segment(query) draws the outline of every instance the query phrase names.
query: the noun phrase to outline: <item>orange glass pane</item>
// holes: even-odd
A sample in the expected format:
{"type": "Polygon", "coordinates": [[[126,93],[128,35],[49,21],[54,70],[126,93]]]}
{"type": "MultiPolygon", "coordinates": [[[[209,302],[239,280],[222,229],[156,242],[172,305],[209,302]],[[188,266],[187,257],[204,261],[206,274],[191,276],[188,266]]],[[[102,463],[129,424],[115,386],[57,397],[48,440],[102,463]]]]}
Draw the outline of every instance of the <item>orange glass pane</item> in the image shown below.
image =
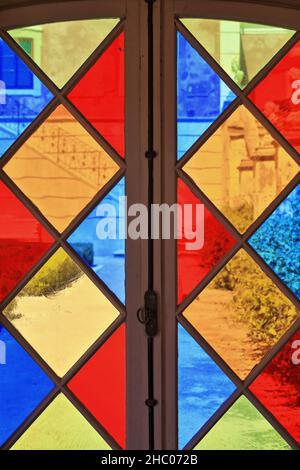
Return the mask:
{"type": "Polygon", "coordinates": [[[240,106],[218,129],[192,157],[185,165],[183,169],[194,181],[198,186],[239,231],[244,232],[280,193],[283,189],[299,171],[299,167],[293,159],[273,138],[269,133],[244,106],[240,106]]]}
{"type": "Polygon", "coordinates": [[[267,352],[271,349],[294,322],[299,314],[296,308],[264,273],[245,251],[241,250],[233,258],[217,275],[213,280],[186,309],[183,314],[194,327],[228,364],[241,379],[245,379],[254,367],[260,362],[267,352]]]}
{"type": "Polygon", "coordinates": [[[59,106],[26,142],[5,166],[4,170],[29,199],[33,202],[58,231],[62,232],[95,195],[110,179],[119,169],[118,165],[111,158],[63,106],[59,106]]]}
{"type": "Polygon", "coordinates": [[[118,316],[120,314],[94,283],[83,273],[79,266],[60,248],[29,282],[3,312],[16,328],[59,376],[63,376],[98,338],[102,335],[118,316]]]}

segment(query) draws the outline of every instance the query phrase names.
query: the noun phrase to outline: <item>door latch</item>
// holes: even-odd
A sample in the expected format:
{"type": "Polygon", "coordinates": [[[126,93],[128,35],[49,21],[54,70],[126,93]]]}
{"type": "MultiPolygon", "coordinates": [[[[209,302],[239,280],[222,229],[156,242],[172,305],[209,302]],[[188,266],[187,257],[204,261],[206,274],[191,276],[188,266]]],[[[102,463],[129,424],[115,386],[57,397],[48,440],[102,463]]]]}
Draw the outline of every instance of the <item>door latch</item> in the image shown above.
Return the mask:
{"type": "Polygon", "coordinates": [[[158,326],[157,303],[157,295],[155,291],[151,290],[147,290],[144,297],[144,307],[139,309],[137,313],[137,317],[140,323],[145,324],[145,331],[148,337],[153,337],[157,334],[158,330],[158,326]]]}

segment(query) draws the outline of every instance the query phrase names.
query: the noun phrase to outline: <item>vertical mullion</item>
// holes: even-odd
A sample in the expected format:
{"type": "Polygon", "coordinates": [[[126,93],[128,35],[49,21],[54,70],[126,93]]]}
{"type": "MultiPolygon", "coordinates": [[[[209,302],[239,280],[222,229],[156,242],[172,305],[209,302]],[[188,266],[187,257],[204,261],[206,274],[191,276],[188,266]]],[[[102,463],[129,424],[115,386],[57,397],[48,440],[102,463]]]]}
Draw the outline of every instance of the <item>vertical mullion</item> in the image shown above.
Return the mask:
{"type": "MultiPolygon", "coordinates": [[[[177,251],[176,240],[172,239],[162,241],[162,281],[163,289],[161,297],[162,312],[161,316],[162,326],[162,383],[163,389],[162,394],[163,408],[163,448],[169,450],[177,450],[177,444],[177,324],[176,316],[177,300],[177,251]]],[[[175,167],[176,163],[176,42],[174,22],[174,0],[163,0],[163,13],[161,47],[162,61],[162,114],[163,118],[162,127],[162,141],[161,145],[162,163],[161,167],[162,181],[162,201],[170,205],[177,201],[177,183],[175,167]]]]}
{"type": "MultiPolygon", "coordinates": [[[[162,267],[162,245],[161,240],[153,240],[153,269],[154,275],[153,288],[157,295],[158,331],[153,340],[154,344],[153,358],[154,366],[154,397],[157,403],[154,409],[154,448],[158,450],[164,449],[163,436],[163,420],[164,398],[162,394],[163,369],[162,366],[162,344],[164,336],[163,326],[164,312],[162,301],[163,290],[162,267]]],[[[162,200],[162,189],[164,185],[162,174],[163,155],[161,147],[161,130],[162,126],[160,77],[162,73],[161,55],[162,39],[162,0],[155,0],[153,7],[153,93],[154,97],[153,102],[154,124],[153,122],[154,144],[154,149],[156,153],[153,163],[153,179],[154,183],[153,200],[153,204],[161,204],[162,200]]]]}
{"type": "MultiPolygon", "coordinates": [[[[147,140],[147,108],[145,104],[147,93],[146,78],[145,80],[146,69],[145,65],[147,45],[144,35],[147,28],[146,4],[138,0],[127,0],[127,7],[125,27],[125,68],[126,78],[125,82],[126,136],[126,159],[127,163],[126,182],[126,190],[128,207],[139,202],[147,205],[147,192],[148,172],[146,160],[144,156],[147,140]]],[[[147,288],[147,240],[133,240],[128,237],[126,244],[126,307],[127,311],[126,328],[126,423],[127,445],[127,450],[148,449],[148,412],[145,402],[148,390],[147,375],[147,339],[145,335],[143,326],[138,322],[137,311],[144,303],[144,293],[147,288]]]]}

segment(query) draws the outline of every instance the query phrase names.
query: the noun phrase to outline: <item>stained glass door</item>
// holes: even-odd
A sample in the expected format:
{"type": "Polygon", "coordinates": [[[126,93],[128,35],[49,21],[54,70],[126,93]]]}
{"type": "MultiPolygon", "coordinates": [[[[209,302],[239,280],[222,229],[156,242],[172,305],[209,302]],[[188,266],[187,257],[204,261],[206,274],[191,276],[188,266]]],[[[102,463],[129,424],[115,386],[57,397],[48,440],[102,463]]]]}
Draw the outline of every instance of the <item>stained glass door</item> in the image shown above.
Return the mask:
{"type": "Polygon", "coordinates": [[[140,189],[131,185],[138,175],[143,180],[139,161],[139,121],[139,42],[135,41],[139,34],[139,2],[121,2],[103,10],[100,5],[91,9],[91,19],[82,19],[82,12],[65,8],[60,21],[45,22],[46,15],[33,8],[27,9],[28,23],[19,15],[20,26],[2,28],[0,35],[0,166],[0,267],[1,271],[0,288],[1,314],[0,328],[0,446],[5,449],[22,450],[123,449],[134,446],[145,447],[147,442],[146,407],[136,403],[135,393],[145,396],[141,359],[144,353],[143,345],[136,357],[136,339],[144,332],[131,328],[137,318],[126,313],[138,310],[143,293],[141,285],[142,269],[135,273],[140,261],[139,244],[126,243],[126,199],[138,201],[140,189]],[[130,408],[133,402],[141,420],[134,422],[130,408]],[[131,380],[132,368],[141,378],[138,386],[131,380]]]}
{"type": "Polygon", "coordinates": [[[163,243],[166,267],[163,278],[169,292],[164,293],[163,306],[165,313],[163,345],[168,352],[163,368],[166,412],[165,441],[168,448],[203,450],[277,450],[298,449],[300,444],[299,293],[299,205],[300,201],[298,129],[299,105],[298,73],[300,61],[298,25],[283,28],[263,22],[258,8],[256,23],[248,23],[246,11],[225,13],[214,6],[207,7],[179,1],[166,4],[164,10],[164,99],[163,170],[164,178],[163,201],[171,204],[177,200],[183,214],[189,205],[192,224],[185,229],[188,221],[182,214],[178,221],[178,241],[163,243]],[[191,229],[202,230],[202,243],[195,249],[189,248],[191,229]],[[196,223],[196,209],[202,207],[201,226],[196,223]],[[208,19],[210,9],[216,14],[208,19]],[[230,20],[218,19],[230,15],[230,20]]]}

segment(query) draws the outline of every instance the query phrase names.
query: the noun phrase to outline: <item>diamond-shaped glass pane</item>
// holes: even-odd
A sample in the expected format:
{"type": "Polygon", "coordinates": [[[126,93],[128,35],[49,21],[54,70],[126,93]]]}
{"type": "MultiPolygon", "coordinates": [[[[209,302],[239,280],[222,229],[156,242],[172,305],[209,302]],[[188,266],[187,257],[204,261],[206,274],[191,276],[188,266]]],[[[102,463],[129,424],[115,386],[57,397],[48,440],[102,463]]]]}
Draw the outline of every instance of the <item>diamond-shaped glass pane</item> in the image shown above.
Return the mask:
{"type": "Polygon", "coordinates": [[[123,303],[125,303],[125,179],[123,178],[103,199],[71,235],[68,241],[73,248],[81,257],[86,264],[91,267],[96,274],[123,303]]]}
{"type": "Polygon", "coordinates": [[[0,182],[0,270],[1,274],[0,283],[0,300],[3,300],[6,295],[15,287],[35,264],[46,252],[50,247],[54,240],[43,227],[13,193],[8,188],[3,182],[0,182]]]}
{"type": "Polygon", "coordinates": [[[95,63],[72,90],[68,97],[72,102],[114,149],[123,157],[124,155],[124,33],[121,33],[107,48],[95,63]]]}
{"type": "Polygon", "coordinates": [[[192,157],[184,166],[184,170],[194,181],[216,206],[230,221],[239,231],[244,232],[269,205],[298,172],[300,168],[293,159],[273,138],[269,133],[244,106],[240,106],[218,129],[192,157]]]}
{"type": "Polygon", "coordinates": [[[103,450],[110,450],[110,448],[104,440],[64,395],[60,394],[33,423],[28,429],[14,445],[11,449],[14,450],[103,450]]]}
{"type": "Polygon", "coordinates": [[[119,19],[108,19],[104,19],[69,21],[45,24],[32,26],[10,30],[9,33],[23,49],[58,87],[62,88],[65,84],[73,75],[118,23],[119,19]]]}
{"type": "Polygon", "coordinates": [[[195,448],[197,450],[291,450],[288,444],[252,404],[242,395],[234,404],[199,443],[195,448]]]}
{"type": "Polygon", "coordinates": [[[178,230],[178,303],[180,303],[205,277],[220,260],[225,256],[228,251],[235,244],[235,240],[232,236],[193,193],[184,182],[178,179],[178,203],[182,209],[182,219],[178,218],[179,225],[178,230]]]}
{"type": "Polygon", "coordinates": [[[299,299],[300,297],[300,281],[299,277],[300,255],[300,239],[299,235],[300,213],[300,185],[298,185],[253,235],[248,242],[258,253],[269,266],[299,299]]]}
{"type": "Polygon", "coordinates": [[[293,337],[292,337],[252,384],[251,383],[250,389],[262,403],[287,430],[296,441],[300,444],[300,404],[299,400],[300,394],[300,329],[293,337]]]}
{"type": "Polygon", "coordinates": [[[255,104],[265,115],[293,147],[300,153],[300,87],[299,74],[300,52],[300,42],[298,41],[277,65],[271,71],[254,89],[249,96],[255,104]]]}
{"type": "Polygon", "coordinates": [[[193,47],[182,34],[178,32],[177,35],[177,136],[177,153],[178,159],[189,150],[189,149],[204,132],[211,125],[236,97],[234,94],[211,67],[193,47]]]}
{"type": "Polygon", "coordinates": [[[241,250],[216,276],[213,280],[186,309],[183,314],[189,321],[228,364],[240,378],[245,379],[250,372],[261,360],[270,348],[275,345],[296,319],[299,313],[293,303],[289,301],[244,250],[241,250]]]}
{"type": "Polygon", "coordinates": [[[230,396],[235,391],[235,386],[213,360],[180,324],[178,328],[178,430],[179,448],[182,449],[230,396]]]}
{"type": "Polygon", "coordinates": [[[7,44],[0,38],[0,123],[0,158],[5,152],[12,145],[23,132],[40,113],[52,99],[53,95],[32,72],[29,68],[7,44]]]}
{"type": "Polygon", "coordinates": [[[118,166],[114,161],[99,145],[63,106],[59,106],[30,138],[26,142],[5,166],[4,170],[29,199],[33,202],[58,231],[62,232],[118,170],[118,166]]]}
{"type": "Polygon", "coordinates": [[[234,21],[208,19],[184,18],[180,20],[185,26],[206,49],[210,54],[236,83],[239,87],[244,88],[284,45],[291,37],[295,31],[267,25],[234,21]]]}
{"type": "Polygon", "coordinates": [[[9,332],[0,324],[0,444],[2,445],[16,430],[50,392],[54,388],[54,384],[37,364],[9,332]]]}
{"type": "Polygon", "coordinates": [[[99,289],[82,271],[79,266],[60,248],[22,290],[15,299],[3,312],[16,328],[59,376],[63,376],[77,361],[95,341],[99,338],[120,314],[99,289]]]}
{"type": "Polygon", "coordinates": [[[67,385],[77,397],[102,425],[121,447],[125,448],[125,398],[126,394],[125,389],[125,326],[121,325],[109,338],[75,376],[67,385]]]}

